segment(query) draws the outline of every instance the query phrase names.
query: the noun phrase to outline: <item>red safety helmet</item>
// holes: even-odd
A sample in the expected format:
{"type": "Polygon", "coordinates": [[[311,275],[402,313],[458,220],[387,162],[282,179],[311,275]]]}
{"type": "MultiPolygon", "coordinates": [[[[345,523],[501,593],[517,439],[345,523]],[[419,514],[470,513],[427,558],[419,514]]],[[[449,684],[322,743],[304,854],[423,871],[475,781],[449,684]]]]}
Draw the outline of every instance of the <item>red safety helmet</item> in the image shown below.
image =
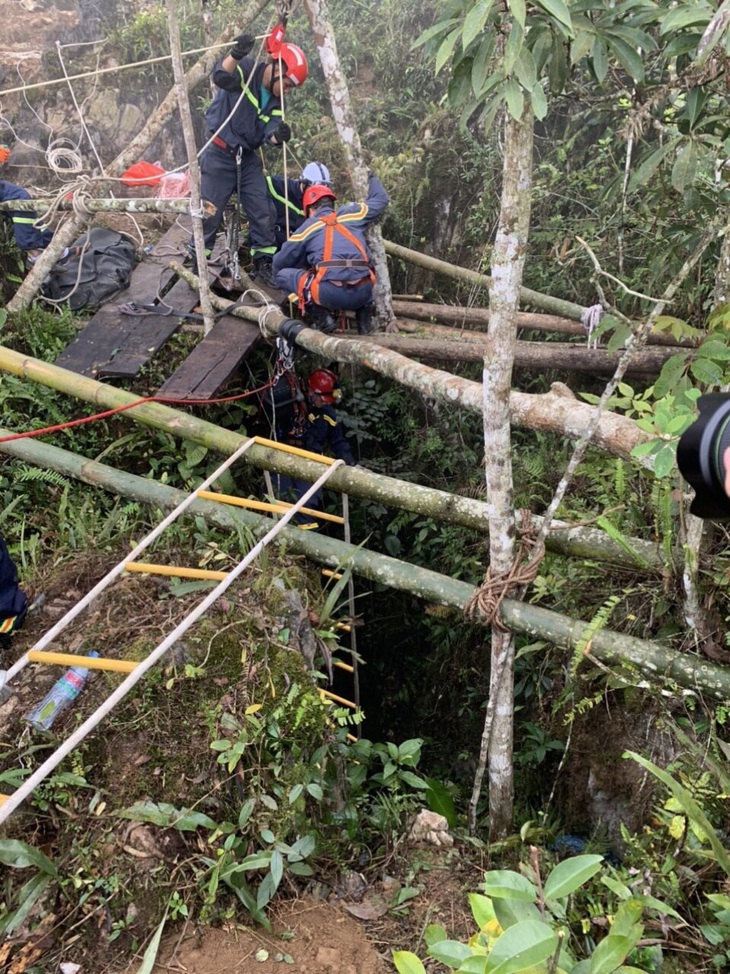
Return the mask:
{"type": "Polygon", "coordinates": [[[332,189],[328,186],[320,184],[315,184],[307,188],[303,195],[303,208],[306,214],[307,209],[315,204],[324,198],[331,198],[334,202],[337,198],[332,189]]]}
{"type": "Polygon", "coordinates": [[[335,391],[338,383],[338,379],[335,373],[328,369],[314,371],[308,378],[307,383],[310,394],[320,396],[325,403],[334,403],[337,398],[335,391]]]}
{"type": "Polygon", "coordinates": [[[282,43],[277,57],[281,60],[283,67],[283,76],[291,81],[294,86],[302,86],[308,75],[308,64],[307,59],[302,49],[296,45],[289,43],[282,43]]]}

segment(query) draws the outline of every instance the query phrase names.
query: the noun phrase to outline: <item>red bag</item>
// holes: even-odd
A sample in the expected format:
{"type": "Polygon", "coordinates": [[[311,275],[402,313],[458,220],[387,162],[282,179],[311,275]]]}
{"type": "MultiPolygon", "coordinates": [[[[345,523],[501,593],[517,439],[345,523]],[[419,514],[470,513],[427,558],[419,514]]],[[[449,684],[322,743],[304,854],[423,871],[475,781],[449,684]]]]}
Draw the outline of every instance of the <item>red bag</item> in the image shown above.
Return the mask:
{"type": "Polygon", "coordinates": [[[121,178],[124,185],[132,187],[141,185],[154,186],[158,186],[165,175],[166,171],[157,165],[146,161],[141,161],[134,164],[128,168],[121,178]]]}

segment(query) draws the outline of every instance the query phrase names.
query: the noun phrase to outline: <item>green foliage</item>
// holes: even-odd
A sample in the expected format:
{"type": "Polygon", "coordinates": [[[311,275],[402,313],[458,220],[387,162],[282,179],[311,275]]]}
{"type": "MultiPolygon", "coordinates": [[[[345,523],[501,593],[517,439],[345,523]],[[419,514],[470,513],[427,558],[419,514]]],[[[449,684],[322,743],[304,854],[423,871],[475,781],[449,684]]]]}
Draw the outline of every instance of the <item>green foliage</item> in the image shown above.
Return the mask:
{"type": "MultiPolygon", "coordinates": [[[[574,956],[570,936],[569,906],[571,897],[583,888],[600,870],[603,857],[598,855],[579,855],[557,864],[542,882],[535,872],[530,877],[512,870],[495,870],[485,873],[482,889],[485,895],[473,892],[468,898],[478,930],[466,943],[449,939],[443,927],[433,924],[425,930],[428,955],[452,970],[472,974],[512,974],[553,971],[577,974],[610,974],[614,971],[638,970],[623,965],[633,958],[644,929],[641,919],[646,910],[666,915],[673,912],[670,907],[649,897],[634,896],[628,891],[611,917],[607,935],[580,961],[574,956]]],[[[423,974],[425,968],[415,954],[400,950],[392,955],[398,974],[423,974]]]]}

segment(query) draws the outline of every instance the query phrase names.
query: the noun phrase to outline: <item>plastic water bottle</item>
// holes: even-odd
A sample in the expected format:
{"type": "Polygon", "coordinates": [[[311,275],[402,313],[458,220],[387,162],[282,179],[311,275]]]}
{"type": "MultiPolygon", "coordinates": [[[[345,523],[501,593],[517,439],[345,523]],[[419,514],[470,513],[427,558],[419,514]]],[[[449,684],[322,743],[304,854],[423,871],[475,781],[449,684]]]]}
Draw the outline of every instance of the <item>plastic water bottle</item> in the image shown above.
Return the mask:
{"type": "MultiPolygon", "coordinates": [[[[68,669],[64,675],[56,682],[43,700],[25,716],[25,720],[38,730],[48,730],[52,725],[57,717],[69,707],[78,696],[88,680],[89,668],[79,666],[75,666],[68,669]]],[[[91,657],[98,657],[99,653],[93,651],[87,654],[91,657]]]]}

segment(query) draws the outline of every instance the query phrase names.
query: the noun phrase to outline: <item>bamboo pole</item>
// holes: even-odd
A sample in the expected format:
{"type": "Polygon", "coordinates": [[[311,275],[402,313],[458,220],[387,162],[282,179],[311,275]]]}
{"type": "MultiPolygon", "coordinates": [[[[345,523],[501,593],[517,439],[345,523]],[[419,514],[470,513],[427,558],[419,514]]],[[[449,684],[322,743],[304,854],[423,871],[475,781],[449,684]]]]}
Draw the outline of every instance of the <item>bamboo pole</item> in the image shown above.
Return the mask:
{"type": "MultiPolygon", "coordinates": [[[[334,360],[364,366],[391,378],[424,396],[462,407],[481,416],[483,385],[419,363],[370,341],[354,342],[324,334],[312,328],[306,328],[296,336],[296,344],[329,361],[334,360]]],[[[594,407],[580,401],[564,384],[554,384],[549,393],[538,395],[513,391],[510,396],[510,413],[513,424],[579,439],[584,429],[594,421],[594,407]]],[[[630,459],[633,448],[652,439],[651,434],[643,431],[633,419],[606,411],[601,415],[593,441],[595,445],[625,459],[630,459]]],[[[213,295],[213,304],[220,310],[228,310],[236,316],[257,321],[264,312],[267,332],[276,333],[285,316],[273,306],[262,309],[234,306],[232,301],[213,295]]],[[[194,288],[197,278],[174,260],[168,265],[194,288]]],[[[654,462],[648,456],[634,461],[651,470],[654,462]]]]}
{"type": "MultiPolygon", "coordinates": [[[[336,470],[332,482],[333,487],[354,496],[366,497],[387,505],[484,532],[487,524],[486,505],[483,501],[399,480],[359,468],[347,467],[336,470]]],[[[664,559],[660,548],[653,543],[631,538],[621,545],[598,529],[574,527],[564,522],[555,522],[546,544],[552,549],[569,555],[614,563],[627,568],[655,571],[664,571],[664,559]]],[[[138,401],[135,396],[125,391],[0,346],[0,369],[90,402],[105,409],[118,407],[138,401]]],[[[161,404],[144,403],[127,411],[128,417],[135,422],[162,430],[230,456],[241,445],[245,437],[161,404]]],[[[321,464],[261,445],[257,442],[246,454],[246,461],[257,467],[314,482],[321,472],[321,464]]],[[[29,461],[54,468],[54,464],[67,462],[58,459],[59,454],[66,455],[71,468],[77,458],[53,446],[28,439],[0,444],[0,450],[29,461]]],[[[92,480],[96,467],[93,461],[81,459],[92,480]]],[[[3,430],[0,436],[12,435],[12,431],[3,430]]],[[[540,517],[534,517],[535,523],[540,524],[540,517]]]]}
{"type": "MultiPolygon", "coordinates": [[[[392,242],[384,240],[386,252],[391,255],[456,280],[488,289],[491,277],[482,273],[457,266],[443,260],[423,254],[392,242]]],[[[585,308],[577,303],[546,295],[528,288],[520,287],[520,303],[531,305],[549,313],[580,321],[585,308]]]]}
{"type": "MultiPolygon", "coordinates": [[[[608,664],[628,663],[656,682],[666,678],[685,688],[723,700],[730,700],[730,669],[688,653],[680,653],[660,643],[644,640],[607,630],[593,631],[590,624],[530,604],[508,599],[502,602],[501,618],[513,631],[538,639],[544,639],[572,652],[581,649],[586,657],[592,656],[608,664]]],[[[287,526],[280,535],[285,551],[303,555],[333,572],[349,567],[357,574],[369,580],[424,599],[462,611],[476,589],[473,585],[315,532],[302,532],[287,526]]],[[[30,441],[19,441],[0,445],[0,450],[21,456],[29,462],[52,469],[163,511],[172,510],[188,495],[183,491],[82,458],[63,450],[30,441]]],[[[271,524],[270,520],[243,509],[228,507],[198,499],[188,509],[190,516],[200,516],[224,530],[233,531],[243,526],[256,536],[263,535],[271,524]]],[[[329,481],[334,485],[336,474],[329,481]]]]}

